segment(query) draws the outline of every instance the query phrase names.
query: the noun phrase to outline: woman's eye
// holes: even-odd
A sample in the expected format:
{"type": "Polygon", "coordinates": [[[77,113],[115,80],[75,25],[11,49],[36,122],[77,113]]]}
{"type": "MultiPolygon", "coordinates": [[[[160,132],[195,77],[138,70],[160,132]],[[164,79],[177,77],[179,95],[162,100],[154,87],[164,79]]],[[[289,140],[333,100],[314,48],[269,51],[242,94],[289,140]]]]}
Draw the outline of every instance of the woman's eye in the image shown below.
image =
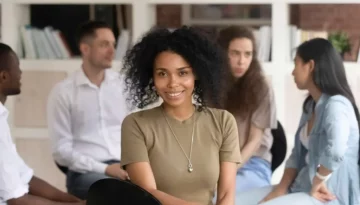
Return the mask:
{"type": "Polygon", "coordinates": [[[161,76],[166,76],[166,73],[164,72],[159,72],[158,75],[161,76]]]}

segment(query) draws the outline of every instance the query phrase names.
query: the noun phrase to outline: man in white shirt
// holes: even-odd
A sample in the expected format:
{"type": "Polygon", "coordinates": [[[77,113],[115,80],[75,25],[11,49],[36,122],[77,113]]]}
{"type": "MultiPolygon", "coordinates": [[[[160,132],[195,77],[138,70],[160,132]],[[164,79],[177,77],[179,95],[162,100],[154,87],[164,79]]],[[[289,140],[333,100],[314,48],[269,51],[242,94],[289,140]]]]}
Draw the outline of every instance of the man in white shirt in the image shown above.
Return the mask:
{"type": "Polygon", "coordinates": [[[18,205],[16,204],[26,205],[85,205],[85,202],[80,201],[80,199],[59,190],[33,175],[33,170],[26,165],[26,164],[18,154],[10,133],[10,129],[7,121],[8,115],[8,111],[4,105],[6,100],[7,96],[19,94],[21,85],[20,81],[22,72],[19,67],[19,60],[14,51],[8,46],[6,44],[0,43],[0,205],[18,205]]]}
{"type": "Polygon", "coordinates": [[[97,21],[90,21],[80,27],[78,35],[78,45],[80,49],[83,61],[82,68],[78,71],[74,73],[54,87],[49,97],[47,110],[48,118],[48,127],[53,144],[52,148],[53,152],[53,156],[58,165],[66,167],[67,183],[68,192],[82,199],[86,199],[88,190],[91,185],[98,180],[103,178],[112,177],[124,180],[128,178],[127,172],[120,168],[120,147],[121,139],[120,132],[122,120],[128,113],[124,92],[124,82],[119,73],[109,69],[112,65],[114,55],[115,39],[114,35],[110,27],[106,23],[97,21]]]}

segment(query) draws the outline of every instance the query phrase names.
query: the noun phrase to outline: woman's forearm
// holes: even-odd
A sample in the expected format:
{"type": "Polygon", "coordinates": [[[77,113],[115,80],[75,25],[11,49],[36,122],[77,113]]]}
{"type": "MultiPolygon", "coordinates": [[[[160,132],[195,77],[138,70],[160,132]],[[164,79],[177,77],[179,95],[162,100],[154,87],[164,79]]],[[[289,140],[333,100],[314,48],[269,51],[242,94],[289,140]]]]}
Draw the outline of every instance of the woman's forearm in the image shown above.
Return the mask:
{"type": "Polygon", "coordinates": [[[255,151],[257,151],[259,149],[261,140],[256,138],[248,141],[243,147],[241,151],[242,165],[246,164],[247,161],[254,155],[255,151]]]}
{"type": "Polygon", "coordinates": [[[160,201],[162,205],[200,205],[199,203],[189,202],[178,198],[170,195],[164,192],[155,189],[153,190],[148,190],[152,195],[160,201]]]}
{"type": "Polygon", "coordinates": [[[216,205],[233,205],[235,204],[234,202],[234,198],[235,198],[232,194],[232,196],[227,194],[225,195],[221,198],[218,199],[216,205]]]}
{"type": "Polygon", "coordinates": [[[276,186],[276,189],[280,190],[284,190],[283,191],[288,189],[295,179],[297,175],[297,169],[293,168],[286,168],[284,172],[283,176],[280,183],[276,186]]]}

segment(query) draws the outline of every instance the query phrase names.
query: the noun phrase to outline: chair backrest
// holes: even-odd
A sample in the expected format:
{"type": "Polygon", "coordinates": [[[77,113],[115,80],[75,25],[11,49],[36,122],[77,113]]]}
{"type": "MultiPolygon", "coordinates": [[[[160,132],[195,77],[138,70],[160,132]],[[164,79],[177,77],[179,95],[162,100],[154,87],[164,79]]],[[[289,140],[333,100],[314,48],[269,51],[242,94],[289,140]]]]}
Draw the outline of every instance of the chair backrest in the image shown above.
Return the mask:
{"type": "Polygon", "coordinates": [[[273,136],[274,139],[273,144],[271,148],[272,157],[272,161],[271,168],[273,172],[282,164],[286,156],[287,150],[287,142],[285,133],[283,128],[280,122],[278,120],[277,125],[277,129],[272,129],[271,132],[273,136]]]}
{"type": "Polygon", "coordinates": [[[62,171],[66,176],[68,169],[68,168],[59,164],[55,161],[56,166],[61,170],[59,171],[62,171]]]}
{"type": "Polygon", "coordinates": [[[129,181],[124,181],[113,178],[105,178],[107,179],[102,179],[92,184],[89,189],[87,197],[87,205],[117,205],[121,204],[132,205],[161,205],[160,201],[158,200],[148,192],[140,187],[134,184],[129,181]]]}

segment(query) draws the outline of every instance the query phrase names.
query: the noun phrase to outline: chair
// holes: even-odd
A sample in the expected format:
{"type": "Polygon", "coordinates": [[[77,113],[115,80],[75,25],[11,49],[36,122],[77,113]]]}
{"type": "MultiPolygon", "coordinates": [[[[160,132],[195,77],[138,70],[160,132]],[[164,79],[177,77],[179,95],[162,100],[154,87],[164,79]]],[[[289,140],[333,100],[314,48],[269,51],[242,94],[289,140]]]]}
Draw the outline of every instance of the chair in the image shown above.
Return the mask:
{"type": "Polygon", "coordinates": [[[55,161],[56,166],[60,169],[60,171],[64,173],[66,176],[67,174],[68,168],[59,164],[55,161]]]}
{"type": "Polygon", "coordinates": [[[105,178],[107,179],[102,179],[92,184],[89,189],[87,199],[87,205],[117,205],[121,204],[128,205],[161,205],[160,201],[158,200],[145,190],[129,181],[124,181],[112,178],[105,178]]]}
{"type": "Polygon", "coordinates": [[[277,129],[272,129],[271,132],[273,136],[274,139],[273,144],[270,151],[271,151],[273,158],[272,156],[272,161],[271,168],[273,173],[283,162],[286,156],[287,150],[287,142],[285,133],[283,128],[280,122],[278,120],[277,122],[277,129]]]}

